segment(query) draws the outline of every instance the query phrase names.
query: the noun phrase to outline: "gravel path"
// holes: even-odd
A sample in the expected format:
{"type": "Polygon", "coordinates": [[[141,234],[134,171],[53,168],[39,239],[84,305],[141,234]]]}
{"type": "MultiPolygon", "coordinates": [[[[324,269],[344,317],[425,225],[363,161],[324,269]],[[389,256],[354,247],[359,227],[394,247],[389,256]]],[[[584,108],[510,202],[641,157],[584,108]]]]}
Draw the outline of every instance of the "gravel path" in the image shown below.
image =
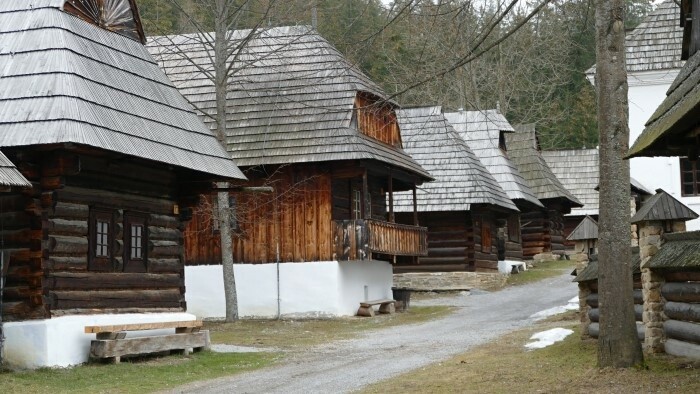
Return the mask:
{"type": "Polygon", "coordinates": [[[495,339],[504,334],[534,324],[532,315],[545,309],[563,305],[577,294],[577,286],[571,282],[571,275],[566,274],[532,284],[508,288],[498,292],[475,292],[470,295],[462,295],[426,300],[416,304],[455,305],[458,311],[440,319],[421,324],[393,327],[369,332],[357,339],[339,341],[311,348],[307,351],[292,355],[281,364],[239,375],[194,383],[179,388],[174,392],[241,393],[338,393],[358,390],[365,386],[448,358],[495,339]]]}

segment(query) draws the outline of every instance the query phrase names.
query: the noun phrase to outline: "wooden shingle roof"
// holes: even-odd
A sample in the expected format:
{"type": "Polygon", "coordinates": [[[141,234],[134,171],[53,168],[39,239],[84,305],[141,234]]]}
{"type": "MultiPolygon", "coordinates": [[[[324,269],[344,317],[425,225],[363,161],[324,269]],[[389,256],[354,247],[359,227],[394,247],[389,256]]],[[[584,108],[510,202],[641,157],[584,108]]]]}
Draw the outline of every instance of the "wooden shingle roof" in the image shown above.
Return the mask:
{"type": "Polygon", "coordinates": [[[599,211],[599,194],[596,188],[599,182],[598,149],[573,149],[571,150],[563,150],[541,151],[542,156],[552,172],[565,188],[573,194],[584,206],[577,209],[573,207],[569,216],[590,215],[598,215],[599,211]]]}
{"type": "Polygon", "coordinates": [[[691,220],[698,218],[698,214],[681,202],[661,189],[657,189],[656,194],[647,199],[647,200],[631,219],[632,224],[644,221],[682,220],[684,221],[691,220]]]}
{"type": "MultiPolygon", "coordinates": [[[[677,69],[681,68],[684,63],[681,59],[681,46],[683,35],[683,29],[679,24],[680,9],[674,0],[666,0],[656,6],[635,29],[625,36],[626,70],[631,73],[636,72],[677,69]]],[[[590,75],[595,73],[595,65],[585,72],[590,75]]]]}
{"type": "MultiPolygon", "coordinates": [[[[594,280],[598,279],[598,262],[597,258],[588,262],[587,266],[583,268],[580,272],[577,270],[575,271],[576,275],[574,282],[582,282],[594,280]]],[[[633,275],[637,274],[641,274],[641,260],[638,246],[633,246],[630,250],[633,275]]]]}
{"type": "Polygon", "coordinates": [[[490,172],[511,200],[521,200],[533,206],[542,207],[542,205],[519,172],[516,166],[509,158],[507,152],[502,150],[499,145],[501,133],[515,131],[498,109],[478,111],[462,111],[443,114],[476,155],[481,162],[490,172]]]}
{"type": "MultiPolygon", "coordinates": [[[[417,191],[417,204],[419,212],[442,211],[455,211],[470,210],[472,204],[488,204],[502,210],[518,210],[498,183],[442,114],[440,107],[401,109],[398,114],[403,137],[404,148],[411,156],[434,176],[435,181],[424,184],[417,191]]],[[[412,193],[402,192],[396,194],[394,201],[396,211],[413,211],[412,193]]]]}
{"type": "Polygon", "coordinates": [[[508,148],[509,156],[516,165],[521,174],[540,201],[547,199],[559,199],[563,201],[568,205],[572,207],[581,207],[582,203],[562,185],[561,181],[554,175],[542,156],[537,139],[534,125],[520,125],[515,127],[515,132],[506,134],[506,141],[508,148]]]}
{"type": "Polygon", "coordinates": [[[0,1],[0,4],[0,133],[0,147],[71,143],[89,146],[210,174],[218,178],[245,178],[223,147],[161,70],[141,43],[86,22],[77,17],[62,11],[63,1],[53,0],[0,1]]]}
{"type": "Polygon", "coordinates": [[[0,151],[0,186],[9,187],[15,186],[18,187],[31,187],[32,185],[17,169],[13,163],[0,151]]]}
{"type": "Polygon", "coordinates": [[[694,231],[690,232],[668,233],[662,235],[665,241],[662,246],[657,252],[649,261],[648,263],[651,268],[660,269],[668,268],[672,269],[683,268],[696,268],[700,267],[700,231],[694,231]]]}
{"type": "Polygon", "coordinates": [[[583,219],[571,233],[567,238],[567,240],[575,241],[576,240],[581,240],[598,239],[598,224],[594,219],[589,216],[585,216],[583,219]]]}
{"type": "MultiPolygon", "coordinates": [[[[226,135],[229,151],[240,166],[248,166],[344,160],[376,160],[408,171],[423,179],[430,179],[430,175],[399,147],[390,146],[359,132],[354,107],[357,94],[365,94],[382,101],[386,96],[382,90],[313,29],[305,26],[267,28],[253,34],[248,30],[231,32],[231,45],[238,44],[250,37],[250,41],[236,54],[233,65],[234,73],[228,82],[227,115],[228,121],[226,135]]],[[[210,35],[191,35],[154,37],[149,44],[150,51],[159,61],[169,77],[202,114],[215,115],[215,92],[213,84],[192,62],[206,69],[213,68],[204,43],[211,39],[210,35]]],[[[213,119],[206,115],[203,120],[213,128],[213,119]]],[[[393,108],[398,107],[393,103],[387,102],[393,108]]]]}

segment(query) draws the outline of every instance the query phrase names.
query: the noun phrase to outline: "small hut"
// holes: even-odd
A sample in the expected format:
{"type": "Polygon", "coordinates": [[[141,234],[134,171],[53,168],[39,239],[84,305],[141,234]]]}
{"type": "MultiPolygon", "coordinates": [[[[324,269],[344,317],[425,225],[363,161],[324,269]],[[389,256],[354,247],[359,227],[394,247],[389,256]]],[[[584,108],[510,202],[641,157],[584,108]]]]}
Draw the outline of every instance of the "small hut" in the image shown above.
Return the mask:
{"type": "Polygon", "coordinates": [[[598,225],[596,221],[589,216],[585,216],[583,220],[578,225],[566,239],[575,243],[574,250],[577,255],[581,255],[581,260],[589,260],[592,255],[597,255],[598,225]]]}
{"type": "MultiPolygon", "coordinates": [[[[517,208],[495,179],[443,115],[440,107],[425,107],[400,110],[399,115],[400,126],[403,132],[406,151],[435,177],[435,181],[418,188],[417,200],[418,222],[428,228],[428,255],[414,260],[400,259],[395,268],[395,273],[491,271],[498,272],[498,254],[496,240],[497,221],[517,212],[517,208]]],[[[408,224],[412,221],[413,202],[410,193],[398,193],[395,199],[398,220],[408,224]]]]}
{"type": "MultiPolygon", "coordinates": [[[[196,317],[186,312],[182,230],[199,194],[211,191],[212,182],[245,178],[209,129],[200,121],[187,102],[158,67],[144,46],[145,40],[134,1],[62,0],[0,1],[0,148],[32,186],[0,195],[3,247],[9,256],[2,309],[6,363],[18,367],[66,366],[87,361],[91,336],[84,333],[83,326],[192,320],[196,317]]],[[[8,165],[4,158],[0,164],[6,176],[8,165]]]]}
{"type": "Polygon", "coordinates": [[[498,222],[498,236],[499,260],[523,260],[522,239],[520,226],[522,213],[540,209],[544,207],[537,198],[508,156],[508,151],[505,134],[514,132],[514,129],[498,109],[478,111],[462,111],[444,114],[446,118],[465,141],[481,162],[496,180],[504,191],[521,212],[514,212],[498,222]]]}
{"type": "Polygon", "coordinates": [[[515,126],[515,133],[506,134],[506,142],[509,148],[509,156],[516,165],[520,173],[527,182],[530,188],[545,208],[522,213],[521,224],[523,251],[524,257],[530,258],[543,253],[558,255],[564,254],[564,215],[570,213],[572,208],[584,206],[581,202],[563,186],[559,179],[554,175],[542,156],[534,125],[515,126]]]}

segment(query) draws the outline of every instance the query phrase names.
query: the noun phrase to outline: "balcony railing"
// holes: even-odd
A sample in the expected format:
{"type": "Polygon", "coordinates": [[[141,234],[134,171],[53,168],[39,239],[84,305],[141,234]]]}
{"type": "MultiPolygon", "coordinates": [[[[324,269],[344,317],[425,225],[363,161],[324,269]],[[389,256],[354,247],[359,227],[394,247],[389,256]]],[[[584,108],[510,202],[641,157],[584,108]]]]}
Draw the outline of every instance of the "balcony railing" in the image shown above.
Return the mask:
{"type": "Polygon", "coordinates": [[[334,259],[341,261],[350,260],[364,260],[372,258],[372,253],[401,256],[427,256],[427,228],[423,227],[392,223],[371,219],[357,220],[343,220],[333,221],[333,235],[334,259]]]}

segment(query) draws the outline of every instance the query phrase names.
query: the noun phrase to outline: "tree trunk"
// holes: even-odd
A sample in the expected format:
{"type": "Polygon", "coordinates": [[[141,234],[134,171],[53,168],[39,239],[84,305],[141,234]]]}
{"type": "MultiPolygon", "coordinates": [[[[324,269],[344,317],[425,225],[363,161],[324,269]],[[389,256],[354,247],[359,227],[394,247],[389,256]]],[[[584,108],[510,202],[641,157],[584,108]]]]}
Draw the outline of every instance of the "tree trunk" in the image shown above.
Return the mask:
{"type": "Polygon", "coordinates": [[[643,363],[643,356],[635,325],[632,271],[630,249],[631,244],[629,206],[629,163],[622,158],[628,149],[629,130],[628,125],[628,90],[626,70],[624,41],[625,35],[624,24],[625,0],[597,0],[596,6],[596,87],[598,102],[598,114],[600,153],[600,187],[599,202],[600,210],[599,233],[599,290],[600,332],[598,340],[598,363],[600,367],[630,367],[643,363]]]}
{"type": "MultiPolygon", "coordinates": [[[[227,0],[216,0],[215,30],[214,53],[216,104],[216,115],[217,135],[222,144],[226,147],[226,131],[227,127],[226,114],[226,106],[227,84],[229,74],[227,70],[228,50],[228,39],[226,19],[228,12],[227,0]]],[[[223,274],[226,308],[226,321],[231,322],[238,319],[238,310],[236,288],[233,261],[232,241],[230,223],[230,214],[229,193],[226,191],[217,193],[218,203],[218,218],[220,225],[220,233],[223,274]]],[[[227,183],[220,183],[219,187],[228,187],[227,183]]]]}

